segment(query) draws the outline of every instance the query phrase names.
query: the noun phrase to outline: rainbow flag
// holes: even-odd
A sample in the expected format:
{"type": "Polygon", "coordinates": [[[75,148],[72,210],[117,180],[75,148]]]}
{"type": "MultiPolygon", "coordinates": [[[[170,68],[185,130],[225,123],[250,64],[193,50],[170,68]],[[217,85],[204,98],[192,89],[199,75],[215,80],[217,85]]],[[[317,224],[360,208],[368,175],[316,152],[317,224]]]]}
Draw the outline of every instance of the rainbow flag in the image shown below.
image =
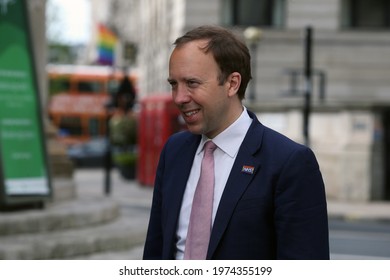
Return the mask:
{"type": "Polygon", "coordinates": [[[113,65],[114,63],[114,52],[115,46],[118,40],[117,36],[109,29],[104,25],[103,24],[99,24],[98,29],[98,63],[104,65],[113,65]]]}

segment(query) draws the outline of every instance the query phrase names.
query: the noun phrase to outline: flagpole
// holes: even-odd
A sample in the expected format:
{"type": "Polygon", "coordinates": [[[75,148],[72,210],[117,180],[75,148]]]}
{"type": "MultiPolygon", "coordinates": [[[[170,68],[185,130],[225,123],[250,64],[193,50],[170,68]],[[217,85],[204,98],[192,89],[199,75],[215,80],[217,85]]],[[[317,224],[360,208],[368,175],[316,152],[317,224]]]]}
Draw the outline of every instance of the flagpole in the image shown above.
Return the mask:
{"type": "MultiPolygon", "coordinates": [[[[102,24],[99,24],[98,29],[98,62],[99,64],[111,66],[112,73],[111,77],[115,77],[115,59],[114,50],[118,40],[117,36],[108,28],[102,24]]],[[[110,122],[112,111],[115,107],[115,102],[113,99],[112,93],[108,91],[107,87],[107,93],[109,97],[106,106],[105,104],[106,116],[106,123],[105,136],[107,145],[106,147],[104,165],[104,192],[107,197],[111,194],[111,178],[112,160],[112,156],[110,136],[110,122]]]]}

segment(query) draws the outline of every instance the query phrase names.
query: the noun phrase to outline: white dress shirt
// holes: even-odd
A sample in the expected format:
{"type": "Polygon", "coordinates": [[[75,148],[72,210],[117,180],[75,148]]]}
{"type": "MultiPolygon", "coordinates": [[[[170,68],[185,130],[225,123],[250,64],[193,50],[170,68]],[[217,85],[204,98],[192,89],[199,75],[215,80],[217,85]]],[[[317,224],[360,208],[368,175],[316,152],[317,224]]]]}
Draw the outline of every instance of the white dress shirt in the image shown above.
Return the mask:
{"type": "MultiPolygon", "coordinates": [[[[212,140],[217,146],[217,148],[214,152],[214,164],[215,180],[212,223],[214,221],[215,217],[220,200],[235,160],[242,142],[253,120],[249,116],[245,107],[244,108],[243,112],[237,120],[212,140]]],[[[203,148],[206,141],[210,139],[203,135],[196,152],[190,174],[187,183],[180,212],[177,232],[176,255],[176,259],[183,259],[186,239],[190,216],[191,212],[192,202],[200,173],[201,162],[203,157],[203,148]]]]}

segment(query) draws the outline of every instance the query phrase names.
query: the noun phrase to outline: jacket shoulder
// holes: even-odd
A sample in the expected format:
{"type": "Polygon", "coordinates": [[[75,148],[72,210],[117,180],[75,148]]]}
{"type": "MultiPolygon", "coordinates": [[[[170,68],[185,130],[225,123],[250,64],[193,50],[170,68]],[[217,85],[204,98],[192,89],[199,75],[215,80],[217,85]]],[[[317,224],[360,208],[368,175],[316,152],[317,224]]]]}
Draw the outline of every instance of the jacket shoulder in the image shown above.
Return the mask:
{"type": "Polygon", "coordinates": [[[189,147],[193,147],[195,145],[197,146],[200,141],[201,137],[199,135],[195,135],[191,133],[188,131],[181,131],[170,136],[166,142],[163,149],[169,151],[170,154],[174,154],[178,152],[182,151],[183,147],[185,149],[189,147]]]}
{"type": "Polygon", "coordinates": [[[200,137],[191,133],[188,131],[182,131],[174,134],[169,137],[165,145],[165,146],[169,146],[170,149],[171,147],[172,146],[176,146],[181,144],[190,143],[195,141],[200,140],[200,137]]]}

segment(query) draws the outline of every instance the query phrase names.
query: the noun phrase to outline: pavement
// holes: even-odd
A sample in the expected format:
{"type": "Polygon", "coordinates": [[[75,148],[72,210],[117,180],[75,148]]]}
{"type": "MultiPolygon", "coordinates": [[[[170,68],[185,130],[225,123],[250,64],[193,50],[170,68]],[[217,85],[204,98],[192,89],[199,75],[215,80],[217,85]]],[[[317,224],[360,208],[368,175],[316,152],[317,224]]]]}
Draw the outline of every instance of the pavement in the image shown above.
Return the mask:
{"type": "MultiPolygon", "coordinates": [[[[77,189],[77,199],[81,201],[92,199],[98,201],[103,198],[109,199],[119,205],[121,212],[122,220],[129,219],[134,230],[130,228],[130,231],[135,232],[143,231],[145,236],[149,217],[153,191],[152,186],[142,186],[135,180],[126,180],[120,175],[116,169],[113,169],[110,174],[110,190],[108,195],[105,191],[105,172],[101,169],[76,169],[74,173],[74,178],[77,189]]],[[[134,246],[129,250],[107,252],[78,257],[78,259],[103,259],[120,260],[124,259],[131,260],[138,260],[142,259],[143,247],[144,239],[139,244],[134,246]]],[[[81,204],[79,207],[83,207],[81,204]]]]}
{"type": "MultiPolygon", "coordinates": [[[[124,215],[136,209],[140,212],[138,219],[147,224],[152,196],[153,188],[149,186],[141,186],[136,180],[123,180],[114,169],[111,174],[112,183],[110,197],[117,201],[124,211],[124,215]]],[[[366,220],[386,222],[390,222],[390,202],[349,202],[332,200],[328,200],[328,213],[330,218],[350,220],[366,220]]],[[[75,172],[75,178],[78,189],[78,194],[80,197],[89,196],[104,196],[103,191],[103,183],[104,175],[103,171],[97,169],[83,170],[82,169],[75,172]]],[[[136,247],[130,252],[122,256],[128,259],[141,259],[143,246],[141,245],[136,247]]],[[[96,258],[107,258],[111,255],[97,255],[96,258]]]]}
{"type": "Polygon", "coordinates": [[[141,187],[134,181],[128,181],[123,179],[115,169],[111,171],[111,191],[108,196],[104,191],[104,173],[102,169],[80,169],[75,171],[73,177],[76,188],[76,197],[72,199],[49,202],[44,209],[29,209],[18,211],[0,212],[0,260],[63,259],[132,260],[142,259],[142,254],[150,211],[153,189],[149,187],[141,187]]]}
{"type": "MultiPolygon", "coordinates": [[[[371,220],[386,221],[390,222],[390,201],[352,202],[333,200],[327,200],[329,218],[352,220],[371,220]]],[[[152,197],[153,188],[149,186],[142,186],[135,180],[123,180],[120,176],[114,169],[111,174],[111,192],[109,196],[120,203],[121,206],[126,208],[137,206],[149,211],[152,197]]],[[[104,171],[97,169],[80,169],[75,171],[74,176],[77,186],[78,197],[86,197],[90,196],[97,197],[104,197],[103,181],[104,179],[104,171]]]]}
{"type": "Polygon", "coordinates": [[[350,202],[340,201],[328,200],[328,214],[330,218],[335,218],[347,220],[368,220],[384,222],[390,222],[390,201],[386,202],[350,202]]]}
{"type": "MultiPolygon", "coordinates": [[[[82,231],[71,232],[79,242],[71,248],[81,250],[84,243],[82,237],[86,235],[96,235],[96,241],[90,243],[103,245],[103,238],[110,238],[114,236],[119,240],[118,247],[111,250],[105,250],[101,253],[83,254],[70,258],[74,259],[137,260],[142,259],[143,246],[149,217],[153,188],[149,186],[142,186],[135,180],[124,180],[114,168],[111,172],[111,184],[110,193],[106,195],[104,186],[105,172],[101,169],[75,169],[74,178],[76,186],[77,198],[69,202],[53,203],[53,206],[44,211],[44,215],[51,215],[49,220],[61,216],[62,211],[64,217],[67,212],[78,213],[77,215],[69,215],[73,224],[95,223],[98,215],[92,215],[100,210],[102,219],[110,219],[116,215],[115,206],[119,209],[118,217],[115,223],[108,228],[101,228],[88,227],[82,231]],[[117,248],[126,248],[121,251],[117,248]],[[132,243],[127,243],[130,238],[132,243]],[[126,244],[122,246],[122,244],[126,240],[126,244]]],[[[390,222],[390,202],[377,202],[357,203],[328,200],[328,212],[330,218],[350,220],[374,220],[384,222],[390,222]]],[[[22,241],[9,234],[9,237],[3,237],[0,246],[0,250],[6,242],[9,246],[4,249],[7,254],[12,253],[7,259],[12,258],[17,251],[20,257],[28,258],[27,246],[22,246],[22,241]]],[[[13,220],[26,227],[32,227],[28,223],[34,224],[31,214],[19,214],[13,220]]],[[[37,248],[47,247],[47,253],[42,253],[39,258],[44,258],[58,249],[48,245],[43,241],[37,245],[37,241],[34,241],[37,248]]],[[[0,220],[2,226],[9,224],[8,218],[13,215],[3,215],[0,220]]],[[[72,243],[67,239],[69,235],[55,237],[60,239],[60,243],[72,243]]],[[[58,222],[54,223],[58,227],[58,222]]],[[[62,258],[66,258],[65,254],[62,258]]]]}

